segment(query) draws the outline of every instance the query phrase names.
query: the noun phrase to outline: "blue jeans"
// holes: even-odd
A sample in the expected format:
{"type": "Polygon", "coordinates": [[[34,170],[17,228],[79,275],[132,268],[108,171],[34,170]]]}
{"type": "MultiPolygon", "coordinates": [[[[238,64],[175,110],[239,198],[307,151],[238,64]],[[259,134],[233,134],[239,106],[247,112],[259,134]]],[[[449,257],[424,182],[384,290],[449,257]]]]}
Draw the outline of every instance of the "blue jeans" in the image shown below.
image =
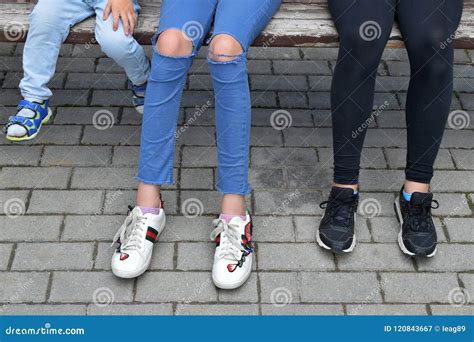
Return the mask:
{"type": "Polygon", "coordinates": [[[173,180],[173,161],[176,136],[188,134],[185,130],[176,133],[176,129],[183,89],[189,69],[208,32],[213,24],[212,38],[221,34],[228,34],[241,44],[243,53],[224,62],[213,59],[211,53],[208,58],[209,66],[213,82],[215,99],[216,130],[218,157],[217,190],[224,194],[237,194],[246,195],[251,191],[248,181],[248,169],[251,114],[251,104],[246,63],[248,47],[266,26],[280,6],[280,0],[163,0],[158,34],[170,29],[182,30],[193,43],[193,51],[191,55],[182,57],[165,56],[158,51],[154,40],[155,47],[146,96],[142,130],[139,166],[137,179],[147,184],[171,184],[173,180]]]}
{"type": "MultiPolygon", "coordinates": [[[[52,94],[51,90],[46,86],[54,75],[61,45],[68,35],[70,27],[96,14],[96,21],[95,36],[103,51],[125,69],[126,74],[132,83],[139,85],[145,83],[148,77],[150,66],[143,49],[133,37],[125,35],[121,23],[118,31],[113,31],[112,24],[112,14],[106,21],[102,19],[107,0],[69,0],[65,1],[49,0],[39,0],[29,17],[30,27],[23,55],[23,62],[24,76],[20,84],[21,95],[27,100],[40,102],[49,98],[52,94]]],[[[138,13],[140,8],[135,0],[135,8],[138,13]]]]}

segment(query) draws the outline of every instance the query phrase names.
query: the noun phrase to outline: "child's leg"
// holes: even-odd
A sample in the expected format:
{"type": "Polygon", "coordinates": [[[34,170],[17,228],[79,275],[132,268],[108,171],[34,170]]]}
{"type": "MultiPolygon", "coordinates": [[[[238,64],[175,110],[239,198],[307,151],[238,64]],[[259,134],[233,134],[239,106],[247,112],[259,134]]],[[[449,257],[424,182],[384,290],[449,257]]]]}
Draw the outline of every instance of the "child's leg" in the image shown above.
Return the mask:
{"type": "Polygon", "coordinates": [[[159,191],[159,185],[173,183],[173,163],[176,128],[182,94],[187,74],[193,59],[210,27],[216,1],[200,0],[194,0],[192,7],[186,0],[164,0],[162,3],[159,33],[152,60],[152,67],[148,83],[142,127],[139,167],[137,179],[146,185],[139,186],[138,205],[149,206],[156,204],[159,191]]]}
{"type": "MultiPolygon", "coordinates": [[[[135,39],[132,35],[125,35],[121,21],[119,21],[119,27],[117,31],[113,31],[113,19],[111,14],[104,22],[103,17],[104,10],[108,0],[99,0],[95,6],[96,18],[96,26],[95,35],[97,41],[106,55],[116,61],[125,71],[131,82],[135,85],[141,85],[146,83],[150,70],[150,65],[143,48],[135,39]]],[[[136,6],[137,13],[140,8],[136,6]]]]}
{"type": "Polygon", "coordinates": [[[68,35],[70,27],[93,14],[92,8],[80,0],[57,1],[55,0],[40,0],[30,15],[29,22],[30,26],[23,54],[23,66],[24,76],[20,84],[21,93],[24,98],[32,102],[41,102],[48,99],[52,94],[47,85],[54,75],[58,56],[61,45],[68,35]]]}
{"type": "Polygon", "coordinates": [[[248,181],[249,146],[250,136],[251,114],[251,103],[246,62],[247,51],[249,46],[265,27],[279,7],[281,2],[269,0],[244,0],[239,2],[231,1],[220,1],[216,12],[215,25],[212,40],[210,44],[208,60],[214,86],[216,113],[216,123],[218,154],[218,168],[217,189],[224,194],[222,209],[222,214],[245,215],[245,201],[244,196],[250,192],[248,181]]]}

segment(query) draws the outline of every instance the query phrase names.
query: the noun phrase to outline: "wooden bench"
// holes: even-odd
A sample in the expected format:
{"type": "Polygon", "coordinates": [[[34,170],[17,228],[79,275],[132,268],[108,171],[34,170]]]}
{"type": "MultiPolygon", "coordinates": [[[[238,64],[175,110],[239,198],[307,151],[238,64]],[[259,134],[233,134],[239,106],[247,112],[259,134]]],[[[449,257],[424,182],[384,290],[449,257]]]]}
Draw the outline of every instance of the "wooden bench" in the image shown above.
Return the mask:
{"type": "MultiPolygon", "coordinates": [[[[285,0],[281,8],[259,38],[255,41],[254,45],[259,46],[291,47],[314,46],[337,46],[338,36],[327,7],[327,0],[285,0]]],[[[28,27],[28,16],[34,5],[34,0],[4,0],[0,5],[0,41],[25,41],[28,27]]],[[[142,8],[135,37],[143,44],[150,44],[151,38],[156,31],[160,7],[160,0],[142,0],[142,8]]],[[[455,48],[474,48],[474,0],[465,0],[463,18],[455,42],[455,48]]],[[[91,18],[73,27],[67,41],[69,43],[94,43],[94,19],[91,18]]],[[[390,39],[388,47],[402,47],[403,45],[400,32],[395,24],[390,39]]]]}

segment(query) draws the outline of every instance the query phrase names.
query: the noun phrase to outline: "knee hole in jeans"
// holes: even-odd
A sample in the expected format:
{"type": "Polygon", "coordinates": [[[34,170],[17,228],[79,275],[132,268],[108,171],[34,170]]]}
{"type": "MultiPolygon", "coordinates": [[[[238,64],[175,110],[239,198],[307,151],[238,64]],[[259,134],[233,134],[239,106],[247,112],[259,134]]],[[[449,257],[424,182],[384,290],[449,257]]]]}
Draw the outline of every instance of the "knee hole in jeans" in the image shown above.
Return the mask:
{"type": "Polygon", "coordinates": [[[209,48],[208,54],[208,58],[213,61],[218,62],[226,62],[231,61],[236,59],[243,54],[243,50],[242,46],[235,38],[230,35],[226,34],[218,34],[212,38],[209,48]]]}
{"type": "Polygon", "coordinates": [[[161,33],[158,38],[156,45],[156,49],[160,54],[165,56],[180,57],[190,56],[193,51],[193,43],[191,39],[187,37],[183,31],[176,29],[168,29],[161,33]]]}

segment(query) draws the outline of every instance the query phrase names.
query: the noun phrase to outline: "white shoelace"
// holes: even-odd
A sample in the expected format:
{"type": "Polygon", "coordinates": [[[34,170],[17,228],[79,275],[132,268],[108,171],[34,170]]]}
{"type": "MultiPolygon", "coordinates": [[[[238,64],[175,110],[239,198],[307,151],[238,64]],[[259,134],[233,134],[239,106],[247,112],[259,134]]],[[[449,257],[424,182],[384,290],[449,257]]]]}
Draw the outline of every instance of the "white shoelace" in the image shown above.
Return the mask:
{"type": "Polygon", "coordinates": [[[131,214],[133,215],[128,216],[124,223],[115,235],[113,240],[112,247],[120,238],[120,251],[128,250],[132,250],[141,249],[142,245],[144,241],[144,232],[146,224],[146,217],[135,214],[131,214]]]}
{"type": "Polygon", "coordinates": [[[210,240],[214,241],[220,233],[220,253],[218,254],[218,258],[224,258],[224,257],[236,260],[237,261],[241,259],[243,250],[240,234],[240,227],[236,224],[231,224],[224,221],[220,219],[217,219],[212,222],[215,227],[210,236],[210,240]]]}

